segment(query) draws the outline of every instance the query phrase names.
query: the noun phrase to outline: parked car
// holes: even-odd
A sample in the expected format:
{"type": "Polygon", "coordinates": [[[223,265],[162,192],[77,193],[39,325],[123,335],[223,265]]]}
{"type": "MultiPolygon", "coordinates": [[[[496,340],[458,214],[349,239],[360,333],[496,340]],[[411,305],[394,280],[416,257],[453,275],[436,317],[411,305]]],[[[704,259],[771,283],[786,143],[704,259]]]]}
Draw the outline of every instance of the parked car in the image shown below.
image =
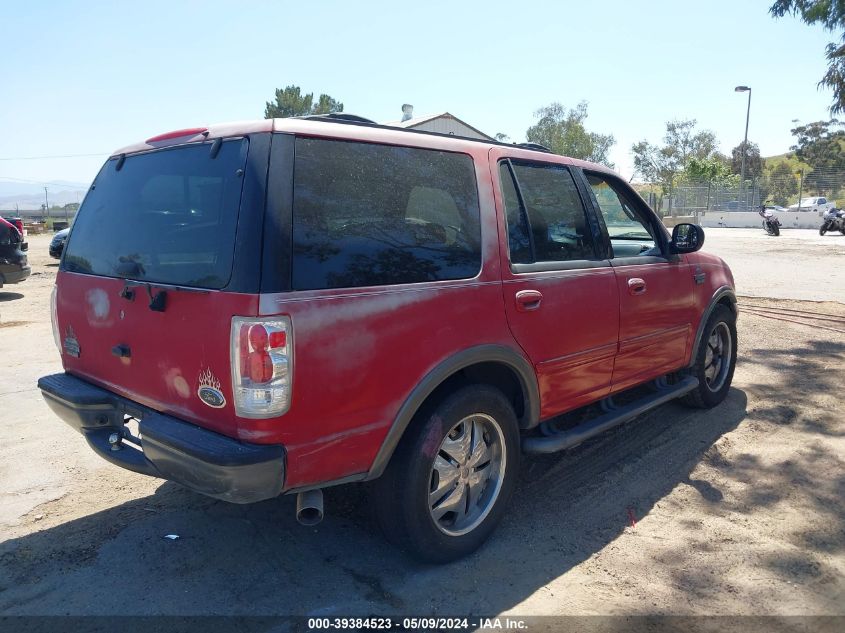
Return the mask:
{"type": "Polygon", "coordinates": [[[8,222],[15,226],[19,233],[23,236],[24,234],[23,223],[22,218],[14,216],[3,216],[2,219],[4,219],[8,222]]]}
{"type": "Polygon", "coordinates": [[[62,255],[63,251],[70,229],[66,228],[56,232],[49,245],[49,252],[50,256],[56,259],[60,259],[62,255]]]}
{"type": "Polygon", "coordinates": [[[765,204],[764,209],[779,213],[786,212],[788,211],[788,209],[782,206],[778,205],[766,205],[765,204]]]}
{"type": "Polygon", "coordinates": [[[828,202],[825,197],[811,197],[811,198],[800,199],[800,209],[799,207],[799,202],[789,206],[788,210],[792,212],[800,211],[803,212],[807,211],[808,212],[814,211],[823,213],[835,207],[834,201],[828,202]]]}
{"type": "Polygon", "coordinates": [[[562,451],[675,397],[698,408],[718,406],[730,388],[737,353],[736,304],[732,274],[722,259],[699,251],[705,235],[699,226],[681,223],[671,234],[633,189],[608,168],[527,147],[382,126],[346,115],[258,121],[171,132],[117,151],[102,167],[78,214],[65,248],[52,298],[54,335],[65,371],[38,380],[46,403],[105,459],[130,470],[178,482],[200,493],[240,504],[296,493],[298,520],[310,525],[323,517],[323,487],[372,480],[369,489],[377,520],[390,540],[420,559],[438,562],[453,560],[479,547],[503,516],[517,481],[522,454],[562,451]]]}
{"type": "Polygon", "coordinates": [[[27,261],[27,243],[23,241],[22,235],[14,225],[0,217],[0,288],[8,284],[14,284],[23,281],[30,275],[31,269],[27,261]]]}

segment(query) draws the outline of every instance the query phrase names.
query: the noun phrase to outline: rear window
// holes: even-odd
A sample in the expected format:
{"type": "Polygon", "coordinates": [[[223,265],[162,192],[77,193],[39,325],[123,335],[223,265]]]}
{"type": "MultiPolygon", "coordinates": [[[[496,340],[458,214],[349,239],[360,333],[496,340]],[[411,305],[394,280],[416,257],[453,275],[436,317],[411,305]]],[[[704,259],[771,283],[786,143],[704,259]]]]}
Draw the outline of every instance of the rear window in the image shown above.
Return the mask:
{"type": "Polygon", "coordinates": [[[145,281],[214,289],[224,288],[231,276],[235,236],[248,143],[247,139],[235,139],[223,142],[216,157],[212,157],[212,143],[190,145],[126,157],[121,169],[117,169],[118,159],[109,160],[98,175],[79,212],[66,250],[63,266],[68,271],[145,281]]]}
{"type": "Polygon", "coordinates": [[[473,161],[468,155],[429,150],[351,142],[297,138],[295,153],[293,218],[293,247],[292,284],[295,290],[353,287],[470,278],[478,274],[481,264],[479,204],[473,161]]]}

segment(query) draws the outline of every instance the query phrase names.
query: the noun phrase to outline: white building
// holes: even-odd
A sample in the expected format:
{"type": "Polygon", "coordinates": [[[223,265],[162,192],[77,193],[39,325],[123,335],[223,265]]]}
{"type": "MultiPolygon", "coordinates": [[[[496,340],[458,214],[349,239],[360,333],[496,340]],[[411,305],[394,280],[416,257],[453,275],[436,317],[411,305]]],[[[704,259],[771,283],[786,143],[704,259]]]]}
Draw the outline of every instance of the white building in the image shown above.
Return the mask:
{"type": "Polygon", "coordinates": [[[385,125],[453,135],[490,141],[494,139],[451,114],[447,112],[424,116],[413,116],[413,106],[409,104],[402,105],[403,117],[400,121],[387,122],[385,125]]]}

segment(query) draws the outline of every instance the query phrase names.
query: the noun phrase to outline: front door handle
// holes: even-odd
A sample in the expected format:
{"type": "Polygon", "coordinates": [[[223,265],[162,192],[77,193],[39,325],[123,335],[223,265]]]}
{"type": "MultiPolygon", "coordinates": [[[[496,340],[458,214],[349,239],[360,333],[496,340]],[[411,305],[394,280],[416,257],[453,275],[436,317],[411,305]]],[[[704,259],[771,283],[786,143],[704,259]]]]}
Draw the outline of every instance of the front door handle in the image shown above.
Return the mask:
{"type": "Polygon", "coordinates": [[[629,278],[627,283],[628,285],[629,293],[632,295],[640,295],[645,293],[647,289],[646,283],[643,279],[639,278],[629,278]]]}
{"type": "Polygon", "coordinates": [[[533,290],[523,290],[516,293],[515,298],[517,310],[523,312],[533,311],[540,307],[542,299],[542,295],[539,291],[533,290]]]}

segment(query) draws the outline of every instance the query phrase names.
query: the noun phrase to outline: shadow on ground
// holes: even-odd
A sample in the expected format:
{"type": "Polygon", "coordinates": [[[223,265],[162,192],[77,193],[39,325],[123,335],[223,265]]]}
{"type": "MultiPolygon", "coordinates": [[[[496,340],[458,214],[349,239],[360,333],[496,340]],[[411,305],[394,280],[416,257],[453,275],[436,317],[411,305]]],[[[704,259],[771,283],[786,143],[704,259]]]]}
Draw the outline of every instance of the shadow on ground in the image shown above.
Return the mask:
{"type": "Polygon", "coordinates": [[[387,613],[499,613],[510,608],[612,542],[628,525],[632,516],[642,517],[679,483],[695,486],[708,501],[719,503],[719,492],[704,482],[690,480],[690,472],[718,438],[736,427],[746,415],[746,394],[733,388],[725,404],[709,412],[692,411],[673,403],[564,454],[525,459],[517,492],[508,516],[486,547],[467,559],[441,568],[416,564],[384,542],[369,516],[365,486],[345,486],[326,491],[327,518],[318,528],[302,528],[294,520],[294,498],[287,497],[243,507],[203,498],[171,483],[163,483],[153,495],[9,541],[0,546],[0,611],[8,614],[193,613],[307,614],[312,615],[387,613]],[[177,541],[163,538],[167,534],[179,534],[177,541]]]}
{"type": "MultiPolygon", "coordinates": [[[[314,528],[299,527],[294,520],[294,498],[287,497],[243,507],[203,498],[171,483],[162,483],[155,494],[0,544],[0,612],[7,614],[280,614],[317,615],[502,613],[613,543],[634,519],[641,520],[677,486],[690,486],[704,510],[739,521],[767,519],[774,506],[791,495],[814,519],[798,526],[790,537],[793,545],[762,561],[769,571],[791,581],[826,582],[814,554],[843,552],[845,462],[824,441],[841,436],[833,410],[810,399],[841,392],[841,375],[829,369],[841,365],[845,345],[835,342],[812,341],[747,351],[742,358],[756,382],[731,389],[725,403],[709,411],[691,410],[673,402],[563,454],[524,459],[516,495],[506,519],[485,547],[467,559],[438,568],[415,563],[384,542],[369,516],[365,486],[353,485],[326,490],[326,521],[314,528]],[[786,458],[764,461],[756,453],[724,450],[718,440],[742,423],[765,442],[787,427],[801,433],[803,447],[786,458]],[[702,477],[696,467],[719,477],[702,477]],[[748,408],[749,394],[755,394],[754,407],[748,408]]],[[[692,525],[690,536],[658,550],[653,563],[672,576],[684,598],[720,600],[719,567],[725,545],[692,525]],[[694,553],[710,551],[703,564],[687,564],[694,553]]],[[[755,584],[745,598],[754,600],[755,584]]]]}
{"type": "MultiPolygon", "coordinates": [[[[727,530],[709,534],[696,525],[680,547],[663,550],[653,562],[668,565],[675,586],[683,588],[686,601],[720,603],[746,591],[745,600],[752,605],[754,592],[771,600],[772,592],[780,591],[786,599],[800,586],[799,608],[809,613],[841,612],[841,574],[830,558],[845,553],[845,460],[830,439],[845,437],[841,415],[841,370],[845,356],[845,344],[820,338],[795,344],[794,337],[781,337],[784,327],[771,327],[770,347],[746,350],[741,361],[755,380],[742,386],[754,404],[746,412],[745,429],[757,438],[742,451],[724,451],[715,445],[704,453],[702,461],[716,481],[721,481],[734,492],[728,496],[708,482],[688,481],[720,514],[744,529],[762,523],[758,537],[750,540],[727,530]],[[695,555],[702,551],[716,554],[703,560],[695,555]],[[740,590],[729,577],[747,585],[740,590]]],[[[771,326],[772,320],[760,320],[761,325],[771,326]]],[[[796,608],[782,601],[779,608],[796,608]]]]}
{"type": "Polygon", "coordinates": [[[23,294],[14,292],[5,292],[0,289],[0,302],[7,302],[21,299],[25,296],[23,294]]]}

